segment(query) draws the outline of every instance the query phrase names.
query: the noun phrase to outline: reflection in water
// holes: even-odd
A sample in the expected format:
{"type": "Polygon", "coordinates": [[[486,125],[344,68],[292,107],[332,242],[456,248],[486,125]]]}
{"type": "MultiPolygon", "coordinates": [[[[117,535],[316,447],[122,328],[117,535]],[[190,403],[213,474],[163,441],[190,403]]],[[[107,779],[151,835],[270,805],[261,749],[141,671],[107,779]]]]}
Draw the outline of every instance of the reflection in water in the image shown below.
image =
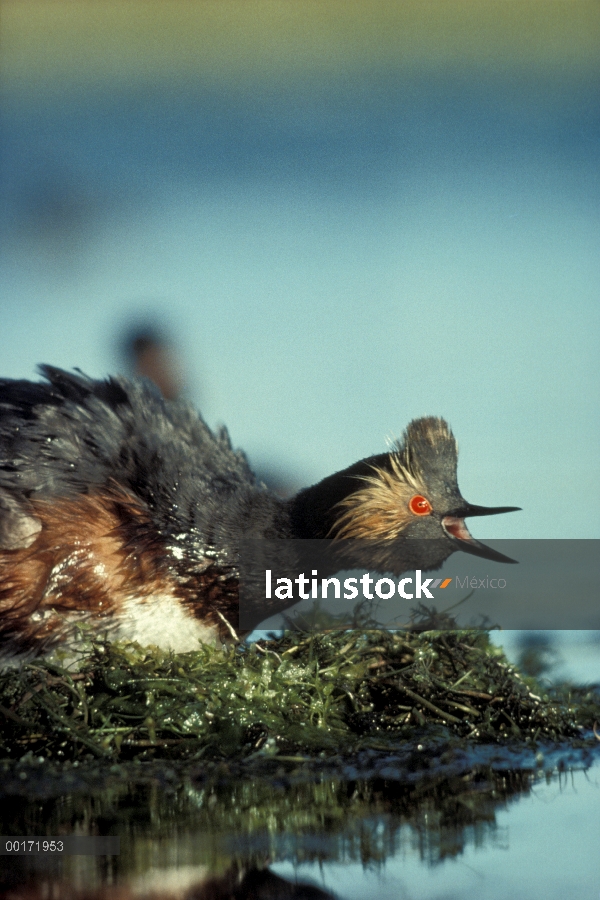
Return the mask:
{"type": "MultiPolygon", "coordinates": [[[[158,763],[78,767],[51,770],[45,764],[19,763],[5,768],[3,779],[4,835],[119,834],[122,853],[113,857],[69,857],[57,859],[0,856],[0,896],[9,900],[126,900],[130,897],[203,898],[314,900],[330,896],[311,886],[297,886],[289,871],[283,879],[269,869],[274,865],[321,867],[362,865],[365,884],[383,864],[414,857],[427,869],[464,855],[470,848],[510,849],[509,832],[497,822],[515,799],[535,794],[540,785],[554,783],[561,765],[586,765],[592,756],[565,748],[546,755],[498,748],[486,763],[457,753],[453,761],[424,754],[422,766],[400,772],[389,755],[367,753],[361,769],[304,767],[292,760],[263,760],[251,778],[220,764],[193,769],[158,763]],[[554,774],[541,772],[544,765],[554,768],[554,774]]],[[[318,871],[309,871],[309,880],[318,877],[318,871]]],[[[339,885],[339,897],[347,896],[339,885]]]]}
{"type": "Polygon", "coordinates": [[[147,878],[133,879],[129,884],[106,885],[96,888],[81,887],[63,880],[41,879],[34,880],[27,884],[16,884],[2,893],[4,900],[131,900],[145,898],[156,900],[335,900],[334,895],[321,889],[315,885],[284,879],[269,870],[252,867],[246,870],[233,866],[227,873],[218,877],[210,877],[200,868],[178,868],[163,872],[152,871],[147,878]]]}

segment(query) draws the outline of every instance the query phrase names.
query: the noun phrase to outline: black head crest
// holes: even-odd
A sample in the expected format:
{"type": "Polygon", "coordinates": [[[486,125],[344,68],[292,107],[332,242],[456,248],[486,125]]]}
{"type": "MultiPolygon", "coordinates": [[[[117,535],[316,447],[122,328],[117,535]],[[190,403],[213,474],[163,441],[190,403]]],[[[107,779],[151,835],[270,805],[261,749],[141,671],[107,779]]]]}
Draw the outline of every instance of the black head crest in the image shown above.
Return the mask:
{"type": "Polygon", "coordinates": [[[453,433],[445,420],[437,417],[425,417],[411,421],[404,433],[402,439],[395,444],[392,452],[401,467],[423,486],[436,493],[445,493],[449,490],[457,491],[457,471],[458,449],[453,433]]]}

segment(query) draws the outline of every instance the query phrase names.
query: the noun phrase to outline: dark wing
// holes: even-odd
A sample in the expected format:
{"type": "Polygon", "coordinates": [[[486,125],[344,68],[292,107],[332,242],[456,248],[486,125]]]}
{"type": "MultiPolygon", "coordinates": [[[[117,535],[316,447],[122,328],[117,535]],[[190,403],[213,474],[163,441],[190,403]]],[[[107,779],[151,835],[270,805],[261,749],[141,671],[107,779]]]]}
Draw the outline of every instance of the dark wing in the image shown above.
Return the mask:
{"type": "Polygon", "coordinates": [[[159,530],[169,533],[197,528],[204,532],[207,518],[212,519],[225,499],[238,492],[255,492],[255,478],[243,453],[233,451],[225,428],[214,434],[190,405],[165,400],[150,382],[112,378],[98,382],[78,373],[70,373],[47,366],[40,367],[47,382],[0,380],[0,543],[7,549],[10,542],[35,541],[35,518],[27,513],[28,502],[38,498],[85,493],[114,481],[135,493],[154,513],[159,530]]]}

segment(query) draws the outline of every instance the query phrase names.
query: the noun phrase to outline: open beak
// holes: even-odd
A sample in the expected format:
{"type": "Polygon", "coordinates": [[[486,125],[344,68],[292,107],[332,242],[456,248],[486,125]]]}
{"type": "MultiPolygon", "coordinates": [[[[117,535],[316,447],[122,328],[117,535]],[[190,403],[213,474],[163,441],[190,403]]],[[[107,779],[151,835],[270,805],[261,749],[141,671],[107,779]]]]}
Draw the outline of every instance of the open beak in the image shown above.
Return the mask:
{"type": "Polygon", "coordinates": [[[441,524],[448,536],[459,545],[458,549],[490,560],[507,563],[515,563],[518,562],[494,550],[472,537],[464,521],[464,517],[492,515],[520,510],[520,507],[501,507],[489,508],[466,503],[461,508],[456,510],[451,514],[443,517],[441,524]]]}
{"type": "Polygon", "coordinates": [[[453,514],[463,518],[473,516],[485,516],[511,512],[514,511],[520,511],[521,507],[486,507],[474,505],[465,502],[463,507],[462,507],[453,514]]]}

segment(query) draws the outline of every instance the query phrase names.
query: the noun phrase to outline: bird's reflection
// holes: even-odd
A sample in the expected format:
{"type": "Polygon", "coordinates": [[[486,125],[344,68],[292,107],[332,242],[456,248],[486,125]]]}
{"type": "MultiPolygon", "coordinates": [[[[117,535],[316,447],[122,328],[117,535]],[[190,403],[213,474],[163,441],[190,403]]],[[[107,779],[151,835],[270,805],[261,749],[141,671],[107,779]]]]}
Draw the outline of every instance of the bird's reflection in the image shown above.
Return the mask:
{"type": "Polygon", "coordinates": [[[66,882],[42,877],[27,884],[7,887],[0,892],[1,900],[336,900],[334,895],[312,884],[288,880],[277,875],[267,868],[250,867],[244,870],[234,866],[223,875],[216,877],[202,877],[201,867],[192,867],[191,871],[181,870],[155,870],[140,881],[93,888],[80,887],[66,882]]]}

